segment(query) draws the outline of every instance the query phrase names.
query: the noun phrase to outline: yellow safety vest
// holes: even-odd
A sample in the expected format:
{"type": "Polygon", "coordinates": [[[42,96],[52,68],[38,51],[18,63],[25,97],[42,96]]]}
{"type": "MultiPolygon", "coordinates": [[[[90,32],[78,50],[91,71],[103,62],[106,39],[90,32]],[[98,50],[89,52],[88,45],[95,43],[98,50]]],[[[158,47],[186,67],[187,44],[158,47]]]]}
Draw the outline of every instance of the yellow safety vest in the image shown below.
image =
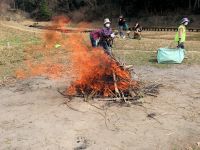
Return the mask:
{"type": "Polygon", "coordinates": [[[178,33],[177,31],[175,38],[175,42],[179,42],[177,41],[181,42],[185,42],[186,38],[186,27],[184,25],[180,25],[178,29],[178,33]],[[182,32],[182,37],[179,37],[179,32],[182,28],[183,34],[182,32]],[[181,38],[181,41],[179,41],[179,38],[181,38]]]}

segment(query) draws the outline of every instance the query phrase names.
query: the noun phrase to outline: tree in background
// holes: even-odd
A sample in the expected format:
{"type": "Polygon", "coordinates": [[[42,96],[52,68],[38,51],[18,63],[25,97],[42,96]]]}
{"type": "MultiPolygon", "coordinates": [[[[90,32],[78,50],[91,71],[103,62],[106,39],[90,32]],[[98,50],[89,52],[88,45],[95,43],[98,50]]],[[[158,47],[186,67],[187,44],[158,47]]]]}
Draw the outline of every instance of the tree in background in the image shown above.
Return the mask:
{"type": "Polygon", "coordinates": [[[39,9],[37,19],[42,20],[50,20],[52,16],[52,11],[49,9],[48,4],[46,0],[41,0],[39,7],[39,9]]]}
{"type": "Polygon", "coordinates": [[[73,15],[80,11],[85,21],[86,20],[94,20],[94,19],[98,20],[106,17],[115,18],[122,14],[126,17],[133,18],[139,17],[154,16],[167,16],[176,15],[183,16],[191,14],[200,14],[200,0],[162,0],[164,1],[156,0],[0,0],[1,1],[11,2],[10,7],[13,8],[20,9],[29,13],[31,17],[40,19],[41,20],[47,20],[51,18],[52,14],[56,15],[59,14],[73,15]]]}

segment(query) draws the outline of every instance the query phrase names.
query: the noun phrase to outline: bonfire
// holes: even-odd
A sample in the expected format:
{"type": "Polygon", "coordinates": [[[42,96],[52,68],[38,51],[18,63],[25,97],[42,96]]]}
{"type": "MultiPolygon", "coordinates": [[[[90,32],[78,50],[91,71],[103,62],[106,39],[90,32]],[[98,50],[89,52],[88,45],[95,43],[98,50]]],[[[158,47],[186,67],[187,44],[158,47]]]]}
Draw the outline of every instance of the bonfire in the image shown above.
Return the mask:
{"type": "Polygon", "coordinates": [[[111,98],[111,100],[122,101],[126,101],[135,100],[137,95],[137,92],[139,88],[139,84],[138,81],[133,80],[132,77],[132,67],[127,67],[123,65],[115,59],[115,58],[103,53],[100,54],[102,54],[100,60],[102,61],[97,61],[97,64],[92,61],[89,61],[93,64],[88,68],[86,73],[81,75],[78,79],[71,83],[71,85],[66,89],[65,94],[66,95],[70,97],[76,96],[80,96],[85,98],[85,100],[87,100],[93,98],[111,98]]]}
{"type": "MultiPolygon", "coordinates": [[[[67,45],[67,49],[71,52],[70,61],[73,69],[70,73],[75,75],[74,81],[71,82],[70,86],[68,86],[64,92],[64,95],[71,98],[76,96],[83,97],[87,100],[93,98],[112,98],[112,100],[117,100],[122,101],[133,100],[136,98],[137,92],[139,88],[139,82],[132,79],[133,72],[133,68],[129,66],[129,68],[117,60],[114,56],[107,55],[101,47],[97,48],[92,48],[89,43],[86,39],[85,35],[80,32],[75,34],[69,34],[66,41],[63,42],[64,45],[67,45]]],[[[63,27],[61,30],[66,31],[63,27]]]]}

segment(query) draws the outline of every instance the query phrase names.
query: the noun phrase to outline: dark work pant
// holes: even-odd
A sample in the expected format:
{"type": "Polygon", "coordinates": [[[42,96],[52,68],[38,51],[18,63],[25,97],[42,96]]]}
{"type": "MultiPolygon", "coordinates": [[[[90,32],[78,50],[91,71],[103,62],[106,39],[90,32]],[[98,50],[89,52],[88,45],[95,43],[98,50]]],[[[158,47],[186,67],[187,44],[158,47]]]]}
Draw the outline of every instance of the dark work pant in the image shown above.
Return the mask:
{"type": "Polygon", "coordinates": [[[111,46],[107,43],[109,42],[102,40],[104,41],[101,41],[100,45],[102,46],[106,54],[107,53],[108,55],[112,55],[112,50],[111,46]]]}
{"type": "Polygon", "coordinates": [[[119,33],[122,38],[124,35],[123,30],[123,26],[119,26],[119,33]]]}
{"type": "Polygon", "coordinates": [[[179,43],[178,41],[178,45],[177,48],[179,48],[184,49],[185,47],[184,48],[184,43],[182,42],[179,43]]]}
{"type": "Polygon", "coordinates": [[[95,39],[90,35],[90,39],[91,41],[92,47],[97,47],[98,45],[97,40],[93,40],[95,39]]]}

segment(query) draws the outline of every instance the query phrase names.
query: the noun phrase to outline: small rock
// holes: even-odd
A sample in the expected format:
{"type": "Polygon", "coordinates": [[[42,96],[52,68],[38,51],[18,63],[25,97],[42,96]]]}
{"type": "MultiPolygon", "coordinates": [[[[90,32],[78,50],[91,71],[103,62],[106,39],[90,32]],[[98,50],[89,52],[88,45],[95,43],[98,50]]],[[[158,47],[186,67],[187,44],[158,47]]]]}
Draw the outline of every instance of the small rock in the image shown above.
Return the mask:
{"type": "Polygon", "coordinates": [[[75,150],[83,150],[87,148],[88,146],[88,140],[84,137],[77,137],[76,146],[74,149],[75,150]]]}

